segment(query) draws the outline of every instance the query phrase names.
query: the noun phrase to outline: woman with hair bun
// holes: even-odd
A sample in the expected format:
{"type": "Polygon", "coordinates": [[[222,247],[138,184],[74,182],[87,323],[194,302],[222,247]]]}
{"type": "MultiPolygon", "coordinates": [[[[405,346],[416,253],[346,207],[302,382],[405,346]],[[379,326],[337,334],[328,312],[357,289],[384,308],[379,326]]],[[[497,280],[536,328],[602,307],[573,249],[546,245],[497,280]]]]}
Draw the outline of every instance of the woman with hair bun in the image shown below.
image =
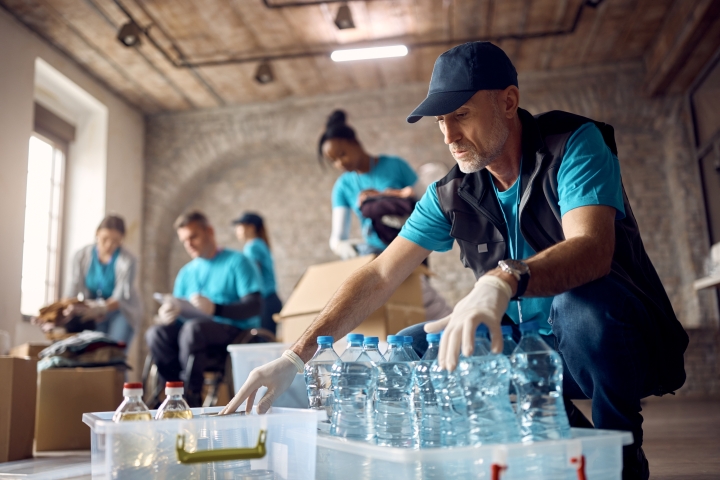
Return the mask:
{"type": "Polygon", "coordinates": [[[373,253],[381,253],[389,242],[381,240],[371,219],[363,215],[361,207],[367,200],[378,197],[404,199],[411,199],[415,196],[413,188],[419,178],[405,160],[396,156],[383,155],[373,156],[366,152],[352,128],[347,125],[345,111],[335,110],[328,119],[325,130],[320,138],[318,146],[318,155],[320,160],[326,159],[337,169],[343,172],[334,185],[332,195],[332,231],[330,241],[330,249],[343,259],[373,253]],[[363,243],[355,244],[348,240],[351,217],[351,212],[355,213],[361,224],[363,243]]]}
{"type": "MultiPolygon", "coordinates": [[[[337,109],[330,116],[318,144],[318,154],[320,161],[327,160],[337,169],[343,172],[335,183],[332,193],[332,230],[329,244],[332,251],[343,259],[374,253],[381,253],[397,234],[414,207],[415,199],[422,197],[413,190],[419,178],[405,160],[395,156],[383,155],[373,156],[366,152],[352,128],[347,125],[345,112],[337,109]],[[356,244],[348,239],[352,211],[360,221],[363,243],[356,244]]],[[[453,311],[438,292],[433,289],[427,278],[423,276],[421,281],[426,320],[442,319],[453,311]]]]}
{"type": "Polygon", "coordinates": [[[83,297],[84,303],[71,305],[65,312],[68,317],[79,316],[84,320],[96,320],[96,330],[104,333],[113,340],[129,344],[142,319],[143,314],[141,301],[134,284],[137,263],[135,257],[121,246],[125,235],[125,223],[121,216],[109,215],[102,220],[96,231],[96,242],[77,251],[72,264],[72,280],[64,292],[66,298],[83,297]]]}

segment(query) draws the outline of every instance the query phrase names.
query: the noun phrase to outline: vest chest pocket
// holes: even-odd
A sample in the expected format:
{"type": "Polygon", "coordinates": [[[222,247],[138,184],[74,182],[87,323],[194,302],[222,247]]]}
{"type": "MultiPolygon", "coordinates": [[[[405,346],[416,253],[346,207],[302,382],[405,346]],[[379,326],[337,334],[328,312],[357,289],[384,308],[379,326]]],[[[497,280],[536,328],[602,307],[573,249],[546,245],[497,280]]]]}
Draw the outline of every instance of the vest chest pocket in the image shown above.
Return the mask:
{"type": "Polygon", "coordinates": [[[477,278],[487,271],[495,268],[499,260],[505,258],[506,244],[501,232],[485,217],[481,215],[471,214],[466,212],[454,211],[451,232],[451,236],[456,239],[461,250],[461,260],[464,266],[473,270],[477,278]]]}

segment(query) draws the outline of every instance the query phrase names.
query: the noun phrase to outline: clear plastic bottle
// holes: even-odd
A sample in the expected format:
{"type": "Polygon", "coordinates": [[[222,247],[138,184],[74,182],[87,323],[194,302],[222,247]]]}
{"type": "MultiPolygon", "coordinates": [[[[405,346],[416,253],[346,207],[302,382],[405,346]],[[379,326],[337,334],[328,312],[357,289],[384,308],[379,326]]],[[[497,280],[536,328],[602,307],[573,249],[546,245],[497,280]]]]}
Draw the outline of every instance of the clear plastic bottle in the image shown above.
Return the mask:
{"type": "Polygon", "coordinates": [[[363,351],[363,345],[364,335],[362,334],[351,333],[347,335],[347,344],[346,348],[340,356],[340,358],[343,362],[354,361],[358,358],[363,351]]]}
{"type": "Polygon", "coordinates": [[[377,378],[377,371],[370,357],[362,351],[355,361],[345,361],[341,359],[335,362],[332,368],[333,405],[330,431],[331,435],[374,443],[375,435],[372,415],[370,411],[374,404],[373,400],[377,378]]]}
{"type": "Polygon", "coordinates": [[[413,361],[419,361],[420,359],[419,355],[415,351],[413,347],[413,336],[403,336],[403,346],[409,358],[413,361]]]}
{"type": "Polygon", "coordinates": [[[517,344],[513,337],[513,330],[512,326],[508,325],[504,325],[501,327],[503,339],[503,354],[509,358],[512,354],[517,346],[517,344]]]}
{"type": "Polygon", "coordinates": [[[166,398],[158,409],[155,418],[156,420],[171,419],[189,419],[193,418],[192,412],[183,397],[184,391],[184,385],[182,381],[176,381],[174,382],[166,382],[165,394],[166,398]]]}
{"type": "Polygon", "coordinates": [[[143,383],[124,383],[123,390],[124,399],[113,415],[113,422],[134,421],[141,421],[152,420],[152,416],[148,408],[142,400],[143,390],[143,383]]]}
{"type": "Polygon", "coordinates": [[[441,421],[441,447],[448,447],[465,446],[469,445],[469,427],[467,415],[467,404],[457,368],[452,372],[440,368],[436,358],[429,372],[433,388],[434,388],[440,409],[441,421]]]}
{"type": "Polygon", "coordinates": [[[304,373],[310,409],[324,409],[327,413],[329,422],[332,417],[332,405],[333,401],[332,390],[332,380],[331,373],[333,365],[339,358],[333,349],[333,336],[317,336],[318,349],[312,359],[306,363],[304,373]]]}
{"type": "Polygon", "coordinates": [[[564,405],[562,391],[563,371],[562,360],[558,353],[548,346],[539,334],[539,321],[520,323],[521,339],[511,358],[512,372],[517,392],[517,406],[521,437],[524,442],[570,438],[570,428],[564,405]]]}
{"type": "Polygon", "coordinates": [[[428,348],[422,358],[417,364],[414,371],[414,382],[417,388],[418,395],[415,404],[417,411],[419,444],[420,448],[441,447],[441,415],[437,397],[431,381],[430,374],[433,362],[437,359],[441,335],[437,333],[431,333],[426,336],[428,344],[428,348]]]}
{"type": "Polygon", "coordinates": [[[389,346],[386,356],[386,361],[376,366],[378,371],[377,390],[377,400],[375,410],[375,421],[377,445],[396,447],[413,448],[417,447],[416,421],[413,401],[411,395],[413,383],[413,366],[403,348],[403,337],[392,335],[388,337],[389,346]]]}
{"type": "Polygon", "coordinates": [[[487,328],[481,325],[476,331],[474,350],[471,357],[461,357],[458,368],[467,404],[468,421],[470,426],[469,435],[470,444],[475,446],[502,443],[519,442],[520,438],[516,417],[511,405],[509,395],[510,375],[510,361],[502,354],[492,354],[486,336],[487,328]]]}
{"type": "Polygon", "coordinates": [[[385,362],[385,358],[380,352],[378,347],[379,345],[379,337],[365,337],[363,344],[363,349],[367,356],[376,364],[380,363],[385,362]]]}

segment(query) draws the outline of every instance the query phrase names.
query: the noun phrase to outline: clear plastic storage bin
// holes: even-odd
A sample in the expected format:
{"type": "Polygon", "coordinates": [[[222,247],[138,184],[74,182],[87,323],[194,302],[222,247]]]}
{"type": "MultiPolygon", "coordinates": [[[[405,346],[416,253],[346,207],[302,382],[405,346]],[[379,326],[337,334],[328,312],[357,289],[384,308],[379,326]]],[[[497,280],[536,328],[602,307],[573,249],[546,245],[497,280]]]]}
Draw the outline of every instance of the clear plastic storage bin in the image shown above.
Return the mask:
{"type": "MultiPolygon", "coordinates": [[[[279,343],[260,343],[256,344],[234,344],[227,347],[232,363],[232,372],[234,393],[238,392],[247,379],[251,371],[255,368],[270,362],[280,357],[285,349],[289,348],[291,344],[279,343]]],[[[308,408],[308,403],[305,383],[303,374],[298,374],[289,389],[273,402],[276,407],[297,408],[308,408]]],[[[266,387],[261,387],[256,397],[256,402],[262,398],[266,391],[266,387]]]]}
{"type": "Polygon", "coordinates": [[[214,480],[303,480],[315,478],[317,416],[314,411],[275,408],[267,415],[249,415],[239,414],[217,417],[220,407],[192,409],[194,418],[189,420],[144,421],[112,423],[112,412],[84,414],[83,421],[91,428],[91,458],[93,479],[148,479],[152,478],[214,480]]]}
{"type": "Polygon", "coordinates": [[[569,440],[540,442],[532,444],[508,444],[479,447],[440,448],[416,450],[382,447],[354,441],[350,441],[320,433],[317,440],[317,473],[315,478],[319,480],[357,480],[375,478],[386,478],[394,480],[435,480],[454,478],[480,480],[620,480],[622,468],[622,446],[632,443],[632,434],[624,432],[584,429],[572,429],[573,438],[569,440]]]}

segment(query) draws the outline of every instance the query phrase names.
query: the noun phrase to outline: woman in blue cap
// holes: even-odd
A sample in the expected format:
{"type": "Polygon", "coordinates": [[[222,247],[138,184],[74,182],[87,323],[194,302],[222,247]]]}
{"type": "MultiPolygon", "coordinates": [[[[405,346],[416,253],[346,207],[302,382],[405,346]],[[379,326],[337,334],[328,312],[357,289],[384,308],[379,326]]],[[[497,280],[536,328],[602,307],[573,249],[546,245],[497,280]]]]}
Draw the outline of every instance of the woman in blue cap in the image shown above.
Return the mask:
{"type": "Polygon", "coordinates": [[[236,236],[240,242],[244,242],[243,253],[258,266],[261,275],[262,283],[263,308],[262,313],[262,327],[276,334],[276,325],[272,317],[282,309],[282,303],[276,292],[276,282],[274,268],[274,263],[270,249],[270,244],[263,218],[255,213],[247,212],[232,222],[236,227],[236,236]]]}

